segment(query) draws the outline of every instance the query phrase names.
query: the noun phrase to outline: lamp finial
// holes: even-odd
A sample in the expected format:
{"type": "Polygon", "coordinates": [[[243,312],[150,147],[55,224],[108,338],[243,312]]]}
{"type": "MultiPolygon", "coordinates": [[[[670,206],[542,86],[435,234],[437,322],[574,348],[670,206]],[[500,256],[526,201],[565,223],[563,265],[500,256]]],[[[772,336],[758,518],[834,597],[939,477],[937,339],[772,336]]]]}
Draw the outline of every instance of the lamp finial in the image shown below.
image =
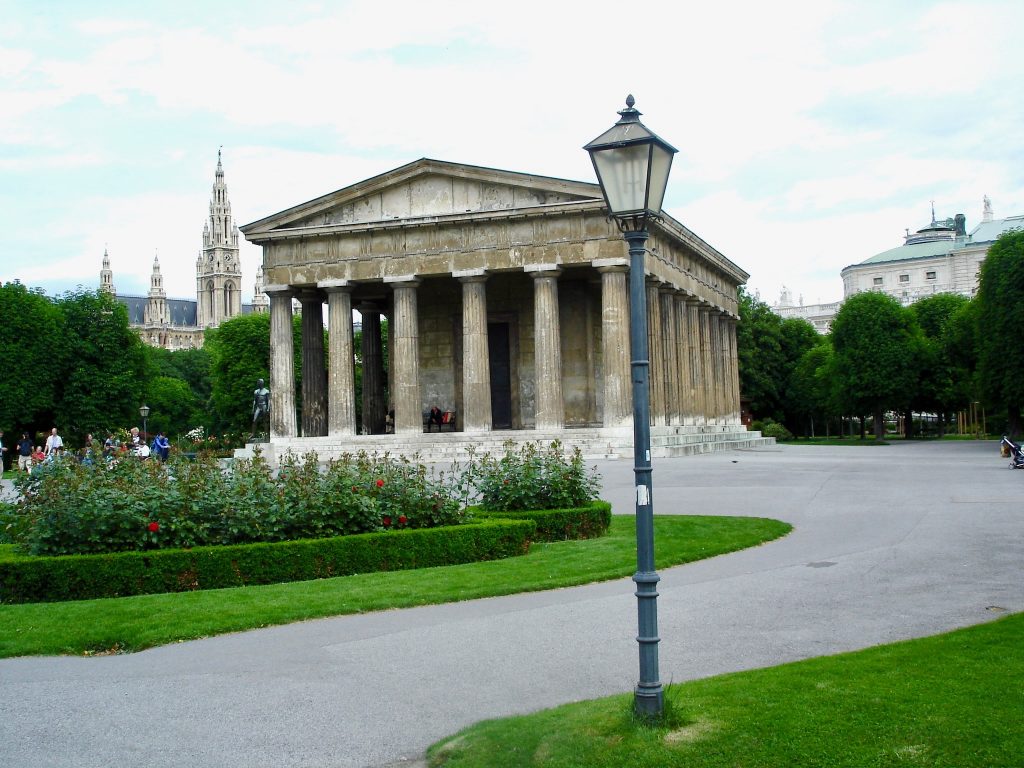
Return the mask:
{"type": "Polygon", "coordinates": [[[628,94],[626,100],[626,107],[632,109],[634,106],[635,100],[632,94],[628,94]]]}

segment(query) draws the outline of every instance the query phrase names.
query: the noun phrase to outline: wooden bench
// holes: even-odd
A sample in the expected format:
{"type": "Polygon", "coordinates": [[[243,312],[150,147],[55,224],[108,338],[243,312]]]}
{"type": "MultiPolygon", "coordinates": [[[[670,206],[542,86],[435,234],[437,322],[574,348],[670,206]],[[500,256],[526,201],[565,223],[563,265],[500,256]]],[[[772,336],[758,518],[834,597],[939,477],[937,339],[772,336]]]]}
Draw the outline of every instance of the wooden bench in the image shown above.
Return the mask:
{"type": "Polygon", "coordinates": [[[456,423],[457,413],[453,410],[444,410],[441,415],[441,423],[432,422],[430,416],[430,411],[423,412],[423,426],[425,432],[431,432],[436,425],[438,432],[446,430],[456,432],[456,423]]]}

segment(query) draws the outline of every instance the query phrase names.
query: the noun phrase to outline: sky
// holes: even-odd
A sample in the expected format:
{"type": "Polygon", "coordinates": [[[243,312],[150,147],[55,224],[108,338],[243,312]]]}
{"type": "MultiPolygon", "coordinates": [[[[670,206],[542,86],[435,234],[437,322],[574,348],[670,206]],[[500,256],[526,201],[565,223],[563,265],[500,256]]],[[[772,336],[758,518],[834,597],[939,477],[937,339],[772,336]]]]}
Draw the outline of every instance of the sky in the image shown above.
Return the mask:
{"type": "MultiPolygon", "coordinates": [[[[0,2],[0,281],[18,280],[50,294],[98,285],[103,251],[108,250],[118,292],[145,295],[155,254],[170,297],[195,298],[195,267],[220,147],[235,223],[251,222],[423,157],[583,181],[596,181],[583,145],[610,127],[631,92],[647,126],[678,149],[663,209],[750,274],[748,289],[773,304],[784,286],[808,304],[842,299],[841,269],[901,243],[904,233],[930,223],[932,200],[939,219],[965,213],[969,232],[981,219],[983,195],[990,196],[996,217],[1024,214],[1024,63],[1019,44],[1024,5],[1020,0],[743,2],[519,0],[508,3],[472,1],[196,2],[58,2],[0,2]]],[[[252,292],[261,250],[245,242],[241,250],[246,301],[252,292]]]]}

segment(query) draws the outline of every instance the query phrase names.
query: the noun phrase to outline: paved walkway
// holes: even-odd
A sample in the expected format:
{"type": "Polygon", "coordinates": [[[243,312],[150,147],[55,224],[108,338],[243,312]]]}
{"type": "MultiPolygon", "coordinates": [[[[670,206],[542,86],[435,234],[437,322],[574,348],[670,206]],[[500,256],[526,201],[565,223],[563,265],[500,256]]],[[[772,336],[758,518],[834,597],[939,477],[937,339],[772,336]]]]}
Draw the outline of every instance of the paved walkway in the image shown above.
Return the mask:
{"type": "MultiPolygon", "coordinates": [[[[164,647],[133,655],[97,658],[28,658],[0,661],[0,764],[15,766],[179,766],[316,767],[410,765],[428,744],[472,722],[632,689],[636,679],[635,604],[630,580],[459,604],[315,621],[164,647]]],[[[662,679],[680,681],[936,633],[1024,609],[1024,471],[1009,471],[993,443],[923,443],[882,447],[787,447],[657,461],[654,469],[656,513],[748,514],[786,519],[797,527],[790,536],[765,546],[664,571],[659,603],[662,679]]],[[[631,511],[632,473],[629,462],[604,463],[605,493],[620,513],[631,511]]]]}

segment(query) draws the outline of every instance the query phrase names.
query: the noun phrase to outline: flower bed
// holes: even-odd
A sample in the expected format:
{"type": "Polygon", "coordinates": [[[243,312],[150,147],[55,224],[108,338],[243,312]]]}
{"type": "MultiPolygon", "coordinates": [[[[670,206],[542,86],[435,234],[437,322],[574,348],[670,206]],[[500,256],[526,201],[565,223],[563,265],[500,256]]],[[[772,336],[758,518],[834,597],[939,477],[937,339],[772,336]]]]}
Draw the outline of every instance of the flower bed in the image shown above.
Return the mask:
{"type": "Polygon", "coordinates": [[[225,471],[210,455],[165,464],[128,458],[108,463],[81,464],[67,459],[38,467],[29,478],[19,481],[20,499],[13,514],[9,514],[10,538],[25,550],[38,555],[84,554],[279,541],[457,524],[465,519],[464,506],[456,487],[428,474],[423,466],[385,457],[355,456],[320,467],[315,453],[301,458],[287,456],[275,474],[259,456],[251,461],[236,461],[225,471]]]}

